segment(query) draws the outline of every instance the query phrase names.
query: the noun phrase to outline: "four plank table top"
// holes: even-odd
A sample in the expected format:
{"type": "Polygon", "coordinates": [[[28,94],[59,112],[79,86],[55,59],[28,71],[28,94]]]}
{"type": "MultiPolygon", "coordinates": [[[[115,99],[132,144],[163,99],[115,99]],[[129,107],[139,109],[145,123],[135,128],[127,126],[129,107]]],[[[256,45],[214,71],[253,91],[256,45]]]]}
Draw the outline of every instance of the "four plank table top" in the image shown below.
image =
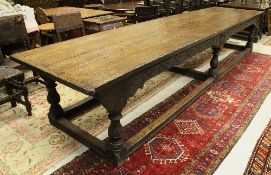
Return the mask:
{"type": "Polygon", "coordinates": [[[83,19],[88,18],[99,16],[107,15],[112,14],[113,14],[113,12],[100,10],[87,9],[83,8],[71,7],[56,7],[58,8],[54,8],[44,9],[45,14],[49,17],[51,18],[53,16],[57,14],[61,14],[66,13],[76,12],[80,11],[81,15],[81,16],[83,19]]]}
{"type": "MultiPolygon", "coordinates": [[[[180,110],[189,104],[211,85],[215,80],[218,63],[218,52],[230,36],[252,25],[251,34],[246,48],[252,48],[252,36],[262,12],[238,9],[214,7],[186,13],[162,18],[95,34],[43,47],[12,55],[12,59],[37,71],[45,80],[47,84],[48,94],[48,101],[51,106],[48,116],[51,124],[59,128],[90,148],[107,157],[119,164],[125,160],[128,156],[168,122],[174,118],[180,110]],[[142,87],[145,81],[162,72],[170,69],[194,55],[210,47],[213,47],[213,57],[211,60],[211,65],[206,82],[206,86],[202,86],[188,98],[183,99],[182,104],[175,113],[163,117],[156,120],[134,136],[124,142],[123,136],[124,130],[120,123],[122,109],[124,108],[129,98],[134,95],[137,90],[142,87]],[[90,96],[99,101],[107,110],[109,114],[108,117],[111,121],[108,131],[109,139],[105,141],[99,140],[82,129],[73,124],[64,117],[69,114],[63,110],[59,103],[60,99],[59,95],[56,90],[56,85],[55,80],[67,86],[90,96]]],[[[79,107],[75,107],[76,111],[80,111],[79,107]]]]}

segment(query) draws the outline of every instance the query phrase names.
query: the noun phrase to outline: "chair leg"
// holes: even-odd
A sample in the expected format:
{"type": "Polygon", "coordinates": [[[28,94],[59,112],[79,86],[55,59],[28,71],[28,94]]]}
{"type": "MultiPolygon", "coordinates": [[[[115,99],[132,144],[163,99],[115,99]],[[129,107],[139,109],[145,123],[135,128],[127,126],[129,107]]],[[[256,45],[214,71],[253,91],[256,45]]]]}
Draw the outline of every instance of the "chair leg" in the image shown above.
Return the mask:
{"type": "Polygon", "coordinates": [[[4,56],[0,47],[0,65],[3,65],[4,63],[4,56]]]}
{"type": "Polygon", "coordinates": [[[40,37],[41,46],[43,46],[47,45],[47,41],[45,36],[44,36],[41,32],[40,37]]]}
{"type": "MultiPolygon", "coordinates": [[[[7,94],[9,95],[13,95],[13,90],[9,83],[5,83],[5,89],[7,94]]],[[[16,101],[16,99],[12,98],[14,99],[11,99],[10,103],[11,101],[11,105],[12,107],[16,107],[17,106],[16,101]]]]}
{"type": "Polygon", "coordinates": [[[33,72],[33,77],[37,78],[36,79],[35,83],[36,82],[37,85],[39,81],[38,80],[38,75],[34,70],[33,72]]]}
{"type": "Polygon", "coordinates": [[[29,116],[33,115],[32,114],[32,108],[28,98],[28,89],[23,85],[22,89],[23,87],[23,94],[25,103],[26,111],[27,111],[29,116]]]}
{"type": "Polygon", "coordinates": [[[24,80],[24,76],[21,76],[17,78],[17,82],[19,83],[20,89],[22,91],[22,95],[24,98],[23,103],[24,101],[23,105],[24,104],[26,108],[26,112],[27,111],[29,116],[33,115],[32,114],[32,109],[30,101],[29,103],[28,94],[28,90],[26,86],[25,85],[24,80]]]}

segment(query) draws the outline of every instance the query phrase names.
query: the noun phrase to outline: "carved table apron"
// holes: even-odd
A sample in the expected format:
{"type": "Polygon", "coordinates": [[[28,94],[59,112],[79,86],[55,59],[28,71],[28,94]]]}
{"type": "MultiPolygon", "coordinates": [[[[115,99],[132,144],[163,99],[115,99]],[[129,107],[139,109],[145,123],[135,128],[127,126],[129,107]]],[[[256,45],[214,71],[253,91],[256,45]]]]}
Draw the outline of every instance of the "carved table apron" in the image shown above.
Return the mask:
{"type": "Polygon", "coordinates": [[[131,153],[142,145],[178,114],[238,62],[242,59],[243,55],[252,49],[252,40],[256,27],[261,16],[261,12],[215,7],[188,13],[171,16],[96,34],[79,38],[12,55],[12,59],[37,71],[44,78],[48,92],[48,100],[50,107],[48,116],[51,124],[65,132],[80,142],[107,158],[118,164],[122,163],[131,153]],[[142,88],[145,81],[167,70],[204,80],[204,82],[180,102],[180,106],[172,113],[161,117],[153,122],[134,136],[125,141],[123,138],[124,130],[120,122],[122,117],[121,113],[129,98],[134,95],[138,88],[142,88]],[[72,123],[70,119],[78,112],[89,107],[93,104],[93,100],[88,99],[65,110],[59,105],[60,97],[56,89],[56,81],[76,90],[88,95],[103,105],[109,113],[108,117],[111,121],[108,131],[109,138],[105,141],[98,139],[72,123]],[[217,71],[218,63],[218,53],[223,45],[233,48],[230,44],[225,44],[229,37],[250,26],[251,33],[246,46],[238,46],[234,48],[244,51],[242,55],[219,72],[217,71]],[[211,68],[206,72],[200,72],[193,70],[183,69],[175,66],[210,47],[213,49],[213,56],[210,62],[211,68]]]}

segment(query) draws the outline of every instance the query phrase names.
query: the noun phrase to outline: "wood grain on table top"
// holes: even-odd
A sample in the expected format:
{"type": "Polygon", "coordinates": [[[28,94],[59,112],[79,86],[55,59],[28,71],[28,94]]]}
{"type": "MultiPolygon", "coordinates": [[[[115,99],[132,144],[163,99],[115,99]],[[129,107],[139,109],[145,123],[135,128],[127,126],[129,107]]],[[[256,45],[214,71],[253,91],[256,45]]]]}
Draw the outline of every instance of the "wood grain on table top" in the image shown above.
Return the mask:
{"type": "Polygon", "coordinates": [[[158,59],[188,45],[218,34],[227,29],[233,26],[246,21],[260,14],[260,12],[248,10],[214,7],[196,11],[162,18],[124,27],[114,30],[107,31],[55,44],[16,54],[11,57],[22,63],[35,67],[43,72],[52,75],[58,81],[84,93],[89,94],[94,91],[98,91],[116,79],[120,80],[125,77],[129,76],[140,70],[143,66],[147,67],[162,59],[158,59]]]}
{"type": "Polygon", "coordinates": [[[80,11],[82,19],[83,18],[88,18],[98,16],[113,14],[113,12],[100,10],[89,9],[73,7],[56,7],[58,8],[54,8],[44,9],[45,14],[50,17],[55,16],[53,15],[59,14],[75,12],[80,11]]]}

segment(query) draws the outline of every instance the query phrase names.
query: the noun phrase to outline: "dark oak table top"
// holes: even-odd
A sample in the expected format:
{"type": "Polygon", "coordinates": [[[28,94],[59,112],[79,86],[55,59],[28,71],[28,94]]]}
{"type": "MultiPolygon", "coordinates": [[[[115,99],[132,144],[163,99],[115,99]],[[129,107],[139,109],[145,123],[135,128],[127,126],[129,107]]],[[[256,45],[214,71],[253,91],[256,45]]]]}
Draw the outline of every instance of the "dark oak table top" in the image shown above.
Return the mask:
{"type": "Polygon", "coordinates": [[[242,9],[257,10],[263,11],[268,9],[270,8],[270,4],[265,2],[259,3],[261,2],[250,2],[242,1],[244,2],[240,1],[233,1],[235,2],[224,3],[220,4],[221,7],[225,7],[238,8],[242,9]]]}
{"type": "Polygon", "coordinates": [[[58,43],[16,54],[12,55],[13,60],[25,65],[29,66],[47,76],[74,89],[86,94],[91,95],[96,92],[126,78],[131,77],[139,72],[160,62],[169,56],[193,46],[211,38],[223,34],[224,30],[230,29],[234,26],[239,25],[262,14],[262,12],[256,11],[228,8],[215,7],[162,18],[116,29],[58,43]]]}
{"type": "Polygon", "coordinates": [[[56,7],[58,8],[54,8],[44,9],[45,14],[49,17],[51,17],[57,14],[61,14],[75,12],[80,11],[82,19],[87,18],[93,17],[106,15],[113,14],[113,12],[100,10],[89,9],[73,7],[56,7]]]}

